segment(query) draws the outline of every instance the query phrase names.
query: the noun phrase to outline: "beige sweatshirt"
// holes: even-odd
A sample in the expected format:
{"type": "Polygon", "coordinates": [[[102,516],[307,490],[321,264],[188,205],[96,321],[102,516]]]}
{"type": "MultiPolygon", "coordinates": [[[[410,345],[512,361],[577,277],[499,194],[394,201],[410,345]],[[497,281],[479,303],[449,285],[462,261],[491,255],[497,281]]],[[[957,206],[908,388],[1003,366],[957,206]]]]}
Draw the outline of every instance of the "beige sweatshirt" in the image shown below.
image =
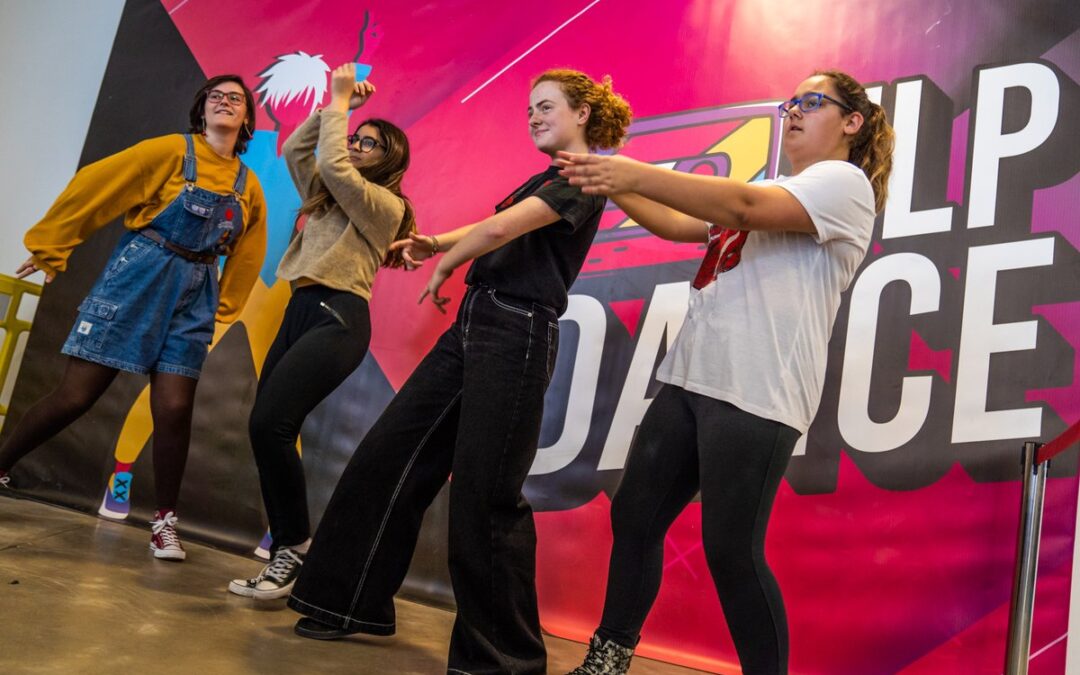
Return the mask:
{"type": "Polygon", "coordinates": [[[309,217],[302,230],[293,238],[278,267],[277,276],[288,281],[307,278],[331,288],[350,292],[370,300],[372,281],[400,226],[405,210],[404,201],[387,189],[365,180],[349,161],[347,142],[347,117],[342,111],[322,110],[314,113],[292,133],[283,146],[283,153],[293,181],[303,201],[325,185],[337,203],[327,212],[309,217]]]}

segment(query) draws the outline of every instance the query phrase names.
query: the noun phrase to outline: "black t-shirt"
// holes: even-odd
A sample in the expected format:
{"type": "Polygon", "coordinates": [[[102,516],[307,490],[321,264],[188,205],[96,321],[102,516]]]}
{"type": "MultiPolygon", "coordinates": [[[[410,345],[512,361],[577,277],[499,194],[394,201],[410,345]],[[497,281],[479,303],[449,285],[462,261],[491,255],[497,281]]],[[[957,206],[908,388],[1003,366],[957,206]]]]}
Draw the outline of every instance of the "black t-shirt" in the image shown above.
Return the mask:
{"type": "Polygon", "coordinates": [[[552,307],[560,316],[567,307],[567,292],[579,273],[597,230],[606,200],[604,196],[586,195],[560,175],[558,166],[552,166],[543,172],[532,177],[514,191],[495,208],[497,213],[531,196],[541,199],[561,217],[559,221],[529,232],[474,260],[465,282],[471,286],[485,285],[510,296],[552,307]]]}

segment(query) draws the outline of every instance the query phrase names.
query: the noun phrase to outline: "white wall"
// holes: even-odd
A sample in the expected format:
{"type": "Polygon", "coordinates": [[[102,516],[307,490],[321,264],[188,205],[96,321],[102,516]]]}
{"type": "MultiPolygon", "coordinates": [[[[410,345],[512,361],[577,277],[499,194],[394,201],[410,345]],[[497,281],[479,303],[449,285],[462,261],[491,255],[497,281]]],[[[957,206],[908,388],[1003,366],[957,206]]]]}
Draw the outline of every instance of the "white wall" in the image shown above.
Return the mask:
{"type": "MultiPolygon", "coordinates": [[[[21,242],[25,230],[39,220],[75,172],[125,0],[0,0],[0,88],[3,104],[0,108],[0,201],[6,208],[0,223],[0,273],[10,275],[28,255],[21,242]]],[[[11,371],[0,385],[0,402],[8,404],[27,337],[25,333],[19,340],[11,371]]],[[[36,298],[30,297],[20,305],[17,318],[29,321],[37,307],[36,298]]],[[[28,280],[41,284],[44,275],[36,274],[28,280]]]]}
{"type": "MultiPolygon", "coordinates": [[[[6,210],[0,221],[0,272],[10,274],[28,256],[22,245],[23,231],[39,220],[75,172],[125,1],[119,0],[0,0],[0,86],[4,103],[0,111],[0,201],[6,210]]],[[[42,282],[40,274],[30,280],[42,282]]]]}

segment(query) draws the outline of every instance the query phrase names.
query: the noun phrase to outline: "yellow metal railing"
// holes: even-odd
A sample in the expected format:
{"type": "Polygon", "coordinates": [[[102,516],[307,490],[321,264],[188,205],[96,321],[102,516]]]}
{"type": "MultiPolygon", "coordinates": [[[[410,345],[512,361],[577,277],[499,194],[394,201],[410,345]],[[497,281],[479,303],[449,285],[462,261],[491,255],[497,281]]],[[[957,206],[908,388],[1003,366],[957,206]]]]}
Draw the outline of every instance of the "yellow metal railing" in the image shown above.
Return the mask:
{"type": "MultiPolygon", "coordinates": [[[[4,389],[11,369],[19,337],[22,333],[30,331],[32,323],[17,318],[23,295],[28,294],[41,296],[42,286],[0,274],[0,298],[7,299],[7,308],[0,326],[4,332],[3,340],[0,344],[0,392],[4,389]]],[[[0,418],[7,415],[7,406],[0,401],[0,418]]]]}

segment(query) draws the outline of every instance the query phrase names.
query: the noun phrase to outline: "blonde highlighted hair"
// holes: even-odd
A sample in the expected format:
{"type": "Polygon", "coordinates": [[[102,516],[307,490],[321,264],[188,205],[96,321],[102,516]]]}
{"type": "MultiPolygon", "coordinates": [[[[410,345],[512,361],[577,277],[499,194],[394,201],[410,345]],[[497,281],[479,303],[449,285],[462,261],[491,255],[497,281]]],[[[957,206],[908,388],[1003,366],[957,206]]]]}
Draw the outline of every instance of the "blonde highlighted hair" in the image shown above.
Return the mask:
{"type": "Polygon", "coordinates": [[[537,76],[531,84],[531,89],[543,82],[549,81],[557,83],[573,109],[587,104],[590,108],[590,114],[586,126],[586,140],[590,148],[617,149],[623,145],[633,115],[630,105],[618,94],[613,91],[611,76],[604,76],[599,83],[580,71],[569,69],[550,69],[537,76]]]}

